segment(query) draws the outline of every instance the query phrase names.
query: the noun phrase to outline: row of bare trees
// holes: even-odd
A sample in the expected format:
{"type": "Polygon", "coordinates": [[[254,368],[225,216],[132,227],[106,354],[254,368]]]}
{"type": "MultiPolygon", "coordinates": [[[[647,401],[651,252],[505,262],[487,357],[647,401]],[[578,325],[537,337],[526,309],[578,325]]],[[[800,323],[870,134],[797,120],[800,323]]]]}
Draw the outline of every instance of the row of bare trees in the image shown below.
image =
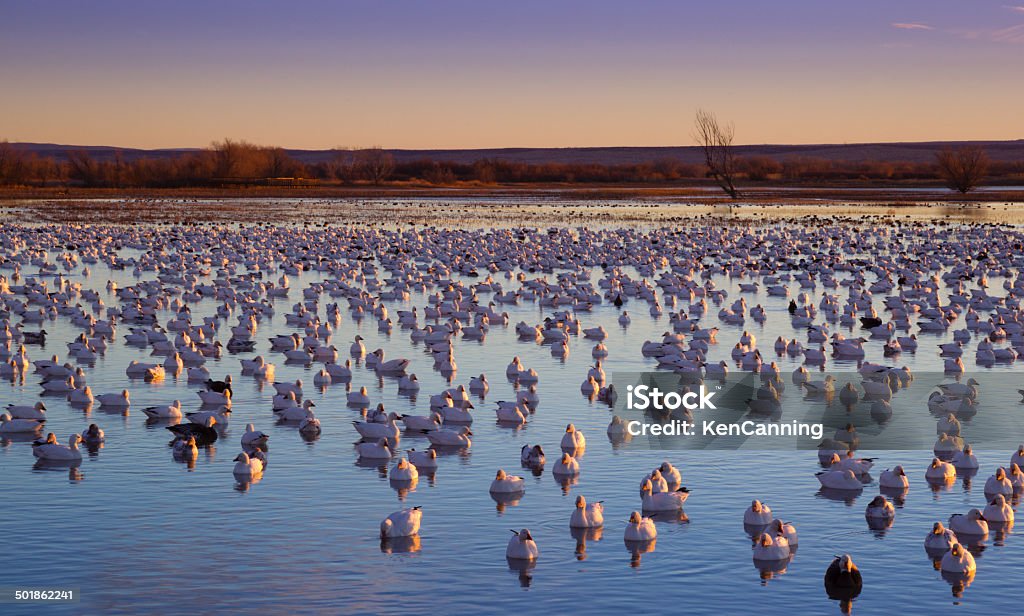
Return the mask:
{"type": "Polygon", "coordinates": [[[85,151],[66,152],[63,161],[35,156],[0,140],[0,185],[46,186],[59,183],[95,187],[127,187],[171,188],[261,183],[269,180],[302,178],[328,183],[380,185],[386,182],[425,182],[443,186],[466,181],[483,184],[504,183],[652,183],[711,178],[731,197],[739,197],[738,182],[780,181],[789,183],[820,182],[926,180],[943,179],[950,188],[964,193],[974,189],[987,174],[1018,182],[1024,175],[1024,163],[990,163],[983,150],[974,146],[938,152],[935,163],[908,163],[876,161],[852,162],[798,157],[736,156],[732,126],[722,127],[711,113],[698,114],[696,135],[705,153],[705,165],[696,165],[668,159],[632,164],[610,165],[591,163],[548,163],[538,164],[486,159],[467,164],[426,159],[397,162],[392,154],[380,148],[337,149],[327,161],[307,163],[295,158],[281,148],[258,146],[243,141],[223,140],[206,149],[170,157],[126,159],[120,152],[100,160],[85,151]]]}

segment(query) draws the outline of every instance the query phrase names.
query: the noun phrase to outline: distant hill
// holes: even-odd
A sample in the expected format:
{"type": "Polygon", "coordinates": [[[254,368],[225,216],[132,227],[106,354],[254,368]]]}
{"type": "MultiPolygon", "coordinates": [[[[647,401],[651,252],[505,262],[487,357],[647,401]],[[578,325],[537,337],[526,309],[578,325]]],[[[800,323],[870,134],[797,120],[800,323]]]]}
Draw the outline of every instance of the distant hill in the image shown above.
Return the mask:
{"type": "MultiPolygon", "coordinates": [[[[669,159],[698,164],[704,160],[700,149],[694,146],[672,147],[620,147],[542,148],[454,149],[428,150],[389,149],[398,163],[426,159],[459,163],[470,163],[484,159],[497,159],[521,163],[630,164],[669,159]]],[[[852,162],[882,161],[919,163],[933,160],[935,153],[944,147],[970,144],[983,146],[992,160],[1006,162],[1024,160],[1024,139],[1010,141],[926,142],[847,144],[784,145],[742,145],[735,148],[740,156],[767,156],[778,160],[799,157],[852,162]]],[[[165,149],[144,149],[36,143],[12,143],[13,147],[45,157],[64,159],[69,150],[85,150],[98,160],[112,160],[117,151],[127,160],[173,157],[199,148],[165,149]]],[[[285,149],[290,156],[305,163],[315,163],[330,160],[336,153],[331,150],[285,149]]]]}

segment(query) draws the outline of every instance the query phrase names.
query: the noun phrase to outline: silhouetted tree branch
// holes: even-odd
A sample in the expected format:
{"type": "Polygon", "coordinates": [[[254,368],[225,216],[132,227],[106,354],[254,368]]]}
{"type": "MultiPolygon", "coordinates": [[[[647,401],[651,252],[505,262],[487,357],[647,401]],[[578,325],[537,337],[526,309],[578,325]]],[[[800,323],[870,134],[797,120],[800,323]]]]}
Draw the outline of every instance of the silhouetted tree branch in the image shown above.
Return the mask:
{"type": "Polygon", "coordinates": [[[740,197],[735,185],[736,162],[732,146],[734,135],[734,128],[732,124],[726,126],[720,125],[714,114],[702,109],[698,109],[695,120],[695,130],[694,137],[698,143],[702,147],[708,171],[718,184],[732,199],[740,197]]]}
{"type": "Polygon", "coordinates": [[[936,154],[939,174],[948,188],[965,194],[976,188],[987,172],[989,167],[989,159],[983,148],[976,146],[967,146],[956,149],[946,148],[936,154]]]}

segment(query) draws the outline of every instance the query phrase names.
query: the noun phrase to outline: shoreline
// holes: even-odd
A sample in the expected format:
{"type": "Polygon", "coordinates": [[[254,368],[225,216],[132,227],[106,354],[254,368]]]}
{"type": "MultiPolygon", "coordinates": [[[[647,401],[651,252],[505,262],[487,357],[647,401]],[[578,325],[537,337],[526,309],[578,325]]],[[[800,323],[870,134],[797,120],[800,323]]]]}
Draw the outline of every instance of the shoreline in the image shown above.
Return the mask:
{"type": "Polygon", "coordinates": [[[490,185],[472,184],[441,186],[421,184],[404,184],[296,187],[267,186],[218,188],[132,189],[106,188],[24,188],[0,187],[0,201],[38,201],[42,200],[83,201],[98,199],[270,199],[495,198],[598,200],[637,200],[682,201],[706,204],[795,202],[828,200],[832,201],[910,203],[930,202],[961,203],[1024,202],[1024,187],[1017,186],[984,188],[965,195],[955,193],[935,184],[919,183],[895,183],[882,185],[867,182],[825,185],[764,184],[741,186],[741,198],[733,201],[714,185],[689,183],[681,184],[498,184],[490,185]]]}

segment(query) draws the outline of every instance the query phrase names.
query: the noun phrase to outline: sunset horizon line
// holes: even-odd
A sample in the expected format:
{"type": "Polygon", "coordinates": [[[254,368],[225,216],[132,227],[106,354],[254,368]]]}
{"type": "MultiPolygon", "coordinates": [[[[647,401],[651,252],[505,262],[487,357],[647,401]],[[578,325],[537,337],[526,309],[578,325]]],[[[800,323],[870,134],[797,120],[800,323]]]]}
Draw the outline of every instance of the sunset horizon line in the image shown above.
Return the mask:
{"type": "MultiPolygon", "coordinates": [[[[378,149],[393,151],[463,151],[508,150],[656,149],[701,148],[697,143],[651,144],[557,145],[448,146],[417,147],[376,144],[337,145],[330,147],[314,147],[285,145],[277,143],[267,143],[243,137],[228,136],[211,140],[206,145],[172,146],[145,146],[102,143],[71,143],[14,139],[10,139],[0,136],[0,141],[6,141],[12,145],[47,146],[69,148],[101,148],[119,150],[154,151],[201,151],[212,147],[227,140],[263,147],[271,147],[294,151],[315,151],[326,152],[334,150],[343,151],[378,149]]],[[[787,147],[893,145],[970,144],[988,143],[995,144],[1023,142],[1024,136],[1013,138],[993,139],[989,138],[953,139],[938,138],[921,140],[862,141],[752,142],[737,142],[732,145],[737,148],[756,147],[787,147]]]]}

